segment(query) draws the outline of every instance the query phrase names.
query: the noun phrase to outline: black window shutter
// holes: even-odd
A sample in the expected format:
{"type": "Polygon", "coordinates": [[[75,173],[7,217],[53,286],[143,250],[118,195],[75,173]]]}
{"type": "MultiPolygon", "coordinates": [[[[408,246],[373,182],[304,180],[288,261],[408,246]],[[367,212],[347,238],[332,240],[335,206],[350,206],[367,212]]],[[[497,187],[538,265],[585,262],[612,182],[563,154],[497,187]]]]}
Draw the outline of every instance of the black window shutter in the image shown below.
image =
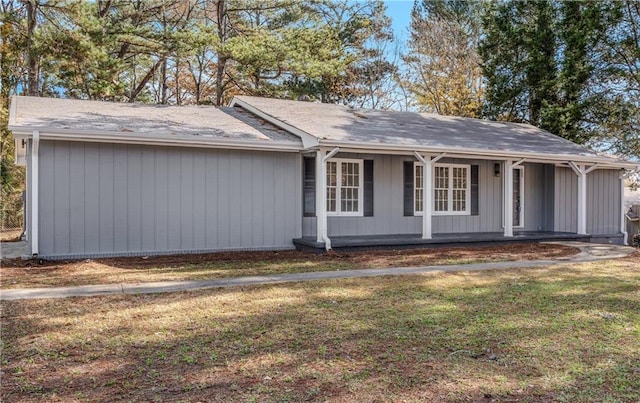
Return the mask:
{"type": "Polygon", "coordinates": [[[404,173],[404,216],[414,216],[414,163],[413,161],[404,161],[404,165],[403,169],[404,173]]]}
{"type": "Polygon", "coordinates": [[[364,193],[363,208],[364,216],[374,216],[374,193],[373,164],[374,160],[363,160],[364,172],[364,193]]]}
{"type": "Polygon", "coordinates": [[[470,187],[471,195],[470,194],[471,201],[471,215],[479,215],[479,165],[471,165],[471,189],[470,187]]]}
{"type": "Polygon", "coordinates": [[[313,217],[316,215],[315,208],[315,193],[316,182],[315,173],[315,157],[304,157],[303,162],[303,215],[306,217],[313,217]]]}

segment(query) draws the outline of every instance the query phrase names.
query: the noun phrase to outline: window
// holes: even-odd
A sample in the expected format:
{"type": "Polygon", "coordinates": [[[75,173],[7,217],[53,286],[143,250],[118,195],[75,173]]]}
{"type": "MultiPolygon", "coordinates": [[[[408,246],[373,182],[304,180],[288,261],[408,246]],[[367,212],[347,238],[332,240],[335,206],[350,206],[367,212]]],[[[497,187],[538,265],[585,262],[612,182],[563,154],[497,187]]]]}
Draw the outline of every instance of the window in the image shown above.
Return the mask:
{"type": "MultiPolygon", "coordinates": [[[[446,215],[459,214],[461,215],[470,213],[470,165],[444,164],[434,164],[433,169],[433,203],[432,210],[434,214],[448,214],[446,215]]],[[[423,207],[424,191],[423,186],[423,166],[419,163],[415,163],[414,204],[414,209],[415,213],[423,213],[423,207]]]]}
{"type": "Polygon", "coordinates": [[[327,162],[327,213],[333,215],[362,215],[362,200],[363,182],[362,180],[363,164],[362,160],[340,159],[332,159],[327,162]]]}

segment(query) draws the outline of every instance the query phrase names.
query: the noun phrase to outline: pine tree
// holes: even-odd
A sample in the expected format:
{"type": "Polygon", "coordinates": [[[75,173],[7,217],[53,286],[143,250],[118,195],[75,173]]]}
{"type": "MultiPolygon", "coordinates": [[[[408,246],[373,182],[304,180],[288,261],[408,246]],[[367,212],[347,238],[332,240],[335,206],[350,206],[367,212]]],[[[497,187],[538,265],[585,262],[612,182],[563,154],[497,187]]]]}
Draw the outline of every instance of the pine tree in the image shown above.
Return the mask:
{"type": "Polygon", "coordinates": [[[404,84],[413,95],[417,104],[420,109],[445,115],[451,115],[477,117],[480,112],[483,93],[481,78],[480,60],[477,51],[477,39],[479,35],[479,3],[454,0],[447,1],[443,0],[435,2],[424,0],[420,3],[416,2],[412,11],[411,34],[407,51],[403,58],[407,72],[404,78],[404,84]]]}

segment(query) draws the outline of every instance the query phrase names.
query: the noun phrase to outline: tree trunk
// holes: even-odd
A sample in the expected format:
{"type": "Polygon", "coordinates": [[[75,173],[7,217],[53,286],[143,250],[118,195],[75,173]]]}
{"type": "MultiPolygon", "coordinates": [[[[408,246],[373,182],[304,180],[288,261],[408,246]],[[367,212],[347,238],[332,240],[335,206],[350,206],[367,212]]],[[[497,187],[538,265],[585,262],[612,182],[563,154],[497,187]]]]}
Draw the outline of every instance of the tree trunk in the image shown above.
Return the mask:
{"type": "Polygon", "coordinates": [[[134,103],[136,98],[144,88],[150,80],[153,77],[165,58],[162,58],[151,68],[136,87],[130,95],[128,102],[130,103],[134,103]]]}
{"type": "Polygon", "coordinates": [[[161,98],[160,103],[163,104],[167,104],[167,76],[166,72],[167,66],[167,59],[165,58],[161,66],[161,98]]]}
{"type": "Polygon", "coordinates": [[[180,59],[181,58],[177,57],[175,62],[176,66],[175,79],[176,102],[177,106],[182,104],[182,99],[180,91],[181,91],[180,87],[179,74],[180,68],[179,70],[180,59]]]}
{"type": "Polygon", "coordinates": [[[27,95],[32,96],[39,96],[38,80],[39,66],[37,55],[33,45],[33,38],[37,24],[37,11],[38,5],[37,0],[29,0],[25,3],[27,11],[27,59],[28,57],[27,66],[27,95]]]}
{"type": "MultiPolygon", "coordinates": [[[[221,107],[224,97],[224,78],[226,70],[226,64],[228,57],[218,54],[218,59],[216,77],[216,105],[221,107]]],[[[227,38],[228,18],[226,10],[226,0],[219,0],[217,4],[218,33],[221,46],[225,44],[227,38]]]]}

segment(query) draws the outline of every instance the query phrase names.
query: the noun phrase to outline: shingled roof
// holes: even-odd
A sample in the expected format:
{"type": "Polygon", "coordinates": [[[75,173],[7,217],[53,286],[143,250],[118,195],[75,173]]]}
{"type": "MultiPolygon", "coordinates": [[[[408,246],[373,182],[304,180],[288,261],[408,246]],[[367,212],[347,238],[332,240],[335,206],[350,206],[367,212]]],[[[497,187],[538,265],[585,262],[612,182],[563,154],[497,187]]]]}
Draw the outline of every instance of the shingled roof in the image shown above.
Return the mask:
{"type": "Polygon", "coordinates": [[[355,109],[340,105],[243,96],[235,97],[236,105],[248,105],[277,120],[294,127],[318,139],[321,144],[353,144],[377,146],[381,145],[455,150],[461,148],[492,151],[528,153],[547,155],[551,154],[593,157],[599,156],[594,151],[531,125],[525,124],[498,122],[478,119],[446,116],[426,113],[355,109]]]}
{"type": "Polygon", "coordinates": [[[155,137],[170,136],[177,139],[224,140],[289,143],[300,145],[300,138],[249,113],[243,113],[230,107],[218,108],[211,106],[178,106],[156,105],[49,98],[16,96],[12,98],[10,126],[14,129],[19,128],[31,130],[39,129],[44,131],[102,133],[120,134],[123,138],[141,135],[151,138],[155,137]]]}

